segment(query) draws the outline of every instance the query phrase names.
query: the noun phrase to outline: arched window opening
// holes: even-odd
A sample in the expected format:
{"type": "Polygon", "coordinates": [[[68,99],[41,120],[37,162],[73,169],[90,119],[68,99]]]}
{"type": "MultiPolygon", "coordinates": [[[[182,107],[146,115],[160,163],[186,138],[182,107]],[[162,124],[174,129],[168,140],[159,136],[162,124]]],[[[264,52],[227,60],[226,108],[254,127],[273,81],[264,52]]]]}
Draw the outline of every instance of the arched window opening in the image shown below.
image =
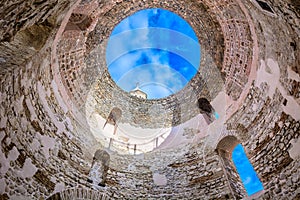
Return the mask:
{"type": "Polygon", "coordinates": [[[243,147],[238,139],[234,136],[226,136],[219,142],[216,150],[221,159],[222,166],[230,189],[232,194],[235,198],[240,199],[246,196],[251,196],[263,190],[263,186],[258,177],[254,169],[246,155],[243,147]]]}
{"type": "Polygon", "coordinates": [[[252,165],[246,155],[243,147],[240,143],[234,149],[232,153],[232,159],[242,182],[247,193],[249,197],[250,196],[258,192],[263,190],[263,186],[256,173],[252,165]]]}
{"type": "Polygon", "coordinates": [[[219,116],[218,114],[210,103],[206,98],[201,97],[201,98],[198,99],[198,106],[200,110],[201,115],[202,114],[204,118],[207,123],[208,124],[212,123],[215,120],[219,118],[219,116]]]}
{"type": "Polygon", "coordinates": [[[110,156],[105,150],[102,150],[100,149],[96,151],[94,155],[91,168],[89,174],[88,182],[91,183],[96,186],[100,186],[105,187],[106,180],[108,168],[109,168],[110,156]]]}
{"type": "Polygon", "coordinates": [[[116,107],[114,107],[110,112],[109,116],[108,116],[104,125],[103,128],[104,129],[107,123],[108,123],[114,126],[114,130],[113,134],[116,134],[117,128],[117,123],[120,118],[121,118],[122,114],[122,110],[116,107]]]}
{"type": "Polygon", "coordinates": [[[239,144],[239,142],[236,137],[232,136],[226,136],[219,142],[216,150],[219,156],[220,156],[220,160],[225,175],[225,179],[227,179],[228,185],[229,188],[232,196],[237,199],[242,199],[245,195],[246,197],[246,191],[245,191],[241,181],[235,167],[231,157],[231,154],[235,147],[235,146],[239,144]]]}

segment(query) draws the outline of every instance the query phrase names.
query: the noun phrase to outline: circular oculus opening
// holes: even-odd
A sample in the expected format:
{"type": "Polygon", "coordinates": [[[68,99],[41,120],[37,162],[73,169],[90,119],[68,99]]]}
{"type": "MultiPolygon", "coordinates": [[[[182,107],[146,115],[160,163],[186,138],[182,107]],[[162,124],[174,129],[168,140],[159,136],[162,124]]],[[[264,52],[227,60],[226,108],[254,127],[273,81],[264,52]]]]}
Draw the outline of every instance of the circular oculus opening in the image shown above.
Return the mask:
{"type": "Polygon", "coordinates": [[[146,93],[147,99],[157,99],[164,98],[179,91],[184,88],[187,83],[194,77],[199,69],[200,64],[201,50],[197,37],[191,26],[182,18],[176,14],[167,10],[156,8],[139,11],[121,21],[113,30],[109,38],[106,51],[106,60],[109,73],[116,84],[126,92],[135,91],[146,93]]]}

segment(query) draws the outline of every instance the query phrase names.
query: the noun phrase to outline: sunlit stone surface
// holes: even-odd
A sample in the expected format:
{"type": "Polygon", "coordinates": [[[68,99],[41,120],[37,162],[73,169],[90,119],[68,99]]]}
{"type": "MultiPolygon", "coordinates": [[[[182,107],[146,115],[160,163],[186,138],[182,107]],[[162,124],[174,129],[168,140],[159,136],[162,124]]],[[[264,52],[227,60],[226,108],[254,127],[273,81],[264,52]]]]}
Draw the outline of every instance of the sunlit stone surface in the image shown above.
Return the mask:
{"type": "MultiPolygon", "coordinates": [[[[278,0],[266,1],[272,12],[255,1],[223,0],[126,1],[70,0],[26,1],[5,0],[0,3],[0,140],[0,199],[189,199],[240,199],[244,198],[273,199],[299,199],[299,143],[300,111],[299,10],[299,1],[278,0]],[[188,22],[195,32],[201,46],[201,58],[199,70],[183,89],[165,98],[157,99],[143,99],[132,96],[117,86],[109,74],[105,57],[107,43],[112,30],[122,20],[138,11],[149,8],[162,8],[175,13],[188,22]],[[248,198],[231,158],[231,152],[240,142],[263,185],[263,190],[248,198]],[[104,186],[98,186],[88,181],[93,164],[94,155],[97,150],[105,151],[110,157],[104,186]],[[198,98],[206,98],[218,116],[208,122],[197,105],[198,98]],[[114,125],[109,123],[102,129],[114,106],[123,111],[114,135],[114,125]],[[152,145],[142,147],[143,141],[152,145]]],[[[99,181],[100,176],[94,176],[99,181]]]]}

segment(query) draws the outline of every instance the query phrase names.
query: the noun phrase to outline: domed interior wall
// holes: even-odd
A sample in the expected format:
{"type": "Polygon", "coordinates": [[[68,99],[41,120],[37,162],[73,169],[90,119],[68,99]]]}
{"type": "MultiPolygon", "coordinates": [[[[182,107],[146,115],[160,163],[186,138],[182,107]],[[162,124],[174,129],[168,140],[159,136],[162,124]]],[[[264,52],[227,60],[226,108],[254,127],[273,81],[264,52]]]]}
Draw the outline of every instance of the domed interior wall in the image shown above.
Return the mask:
{"type": "Polygon", "coordinates": [[[69,9],[75,2],[65,1],[55,2],[57,1],[51,0],[46,2],[34,1],[35,0],[29,1],[17,2],[5,0],[0,3],[1,9],[1,26],[0,39],[1,43],[0,46],[1,66],[0,73],[2,74],[6,72],[12,71],[13,68],[17,68],[21,66],[26,62],[44,46],[47,39],[50,35],[49,35],[56,25],[61,23],[61,21],[69,9]]]}
{"type": "Polygon", "coordinates": [[[114,82],[108,73],[105,58],[105,49],[109,35],[112,30],[122,19],[139,10],[154,7],[162,7],[184,16],[189,12],[183,9],[179,9],[180,2],[174,2],[169,5],[161,3],[149,2],[140,3],[138,8],[131,2],[123,2],[112,7],[109,13],[115,14],[98,14],[102,9],[101,7],[98,12],[95,7],[83,6],[85,13],[90,13],[90,18],[101,18],[96,23],[94,30],[81,31],[78,29],[69,30],[67,26],[57,48],[60,59],[58,69],[62,76],[62,80],[69,95],[72,100],[81,113],[85,113],[88,96],[94,90],[94,97],[97,102],[99,114],[106,118],[113,107],[118,106],[123,112],[125,117],[122,117],[122,122],[137,126],[148,128],[167,127],[174,126],[186,121],[198,114],[198,110],[195,104],[199,96],[207,96],[208,99],[213,99],[220,91],[223,85],[222,75],[216,69],[221,68],[224,46],[221,28],[216,19],[208,14],[207,9],[203,4],[196,4],[191,7],[192,13],[199,13],[194,16],[188,17],[192,25],[202,29],[195,29],[201,42],[202,50],[202,56],[207,57],[202,62],[203,68],[189,84],[186,88],[176,94],[166,98],[158,100],[148,100],[146,101],[134,98],[127,93],[121,90],[114,82]],[[159,106],[163,108],[165,112],[161,113],[156,113],[156,117],[150,116],[149,112],[153,106],[159,106]],[[212,38],[208,39],[211,32],[217,32],[212,38]],[[79,63],[71,62],[73,56],[79,63]],[[79,38],[82,44],[75,43],[79,38]],[[128,8],[125,13],[122,8],[128,8]],[[70,63],[65,63],[67,59],[70,63]],[[213,80],[214,84],[210,84],[213,80]]]}
{"type": "Polygon", "coordinates": [[[296,188],[299,183],[299,179],[297,177],[299,173],[299,157],[295,156],[294,151],[299,148],[297,141],[299,142],[299,128],[300,112],[294,109],[299,109],[299,71],[297,68],[299,61],[299,48],[292,45],[299,42],[299,11],[299,6],[288,3],[284,1],[272,1],[270,4],[276,15],[271,15],[261,9],[250,3],[245,5],[252,8],[249,13],[253,19],[258,39],[260,52],[259,59],[257,65],[257,75],[256,79],[252,84],[249,92],[241,107],[228,122],[228,129],[232,128],[238,132],[237,134],[245,148],[248,157],[264,186],[265,193],[263,196],[267,199],[275,196],[279,196],[291,198],[299,198],[299,192],[296,188]]]}
{"type": "MultiPolygon", "coordinates": [[[[281,198],[299,198],[299,134],[300,130],[299,67],[299,6],[279,0],[274,0],[270,3],[276,15],[268,15],[251,2],[229,1],[204,2],[212,13],[221,13],[227,16],[243,17],[244,21],[218,19],[221,26],[225,44],[224,57],[221,67],[226,72],[225,81],[228,96],[226,101],[228,118],[221,130],[198,141],[192,145],[184,145],[177,148],[156,150],[139,156],[122,156],[110,151],[110,161],[105,188],[96,188],[87,181],[94,153],[101,146],[97,144],[79,113],[80,108],[61,79],[56,78],[61,75],[56,70],[59,57],[53,57],[53,45],[60,41],[54,36],[63,34],[64,29],[59,29],[60,24],[66,25],[73,11],[75,2],[62,1],[39,9],[24,9],[22,13],[1,9],[1,19],[17,19],[24,22],[21,28],[13,21],[1,31],[1,63],[7,63],[1,67],[0,106],[0,138],[1,142],[0,161],[0,198],[5,199],[26,197],[38,199],[42,197],[46,198],[56,193],[73,188],[81,188],[106,195],[111,198],[154,198],[158,197],[191,198],[231,198],[245,194],[231,192],[238,186],[231,186],[225,175],[220,157],[215,151],[220,140],[229,135],[234,135],[243,145],[249,158],[264,186],[264,194],[260,195],[260,199],[281,198]],[[44,24],[47,17],[54,25],[50,28],[37,30],[50,30],[46,39],[41,39],[45,44],[28,53],[18,51],[28,46],[32,38],[26,36],[23,42],[18,42],[18,34],[35,24],[44,24]],[[256,70],[251,74],[248,68],[231,68],[240,61],[233,54],[236,50],[233,45],[243,41],[254,41],[255,37],[258,43],[249,49],[243,61],[256,70]],[[244,23],[249,24],[252,39],[242,33],[244,23]],[[238,77],[248,77],[249,84],[238,77]],[[241,13],[240,6],[247,14],[241,13]],[[241,70],[228,73],[228,70],[241,70]],[[222,12],[212,12],[216,10],[222,10],[222,12]],[[6,33],[12,33],[6,38],[6,33]],[[239,87],[233,86],[238,82],[239,87]]],[[[131,8],[119,2],[111,2],[83,1],[80,5],[96,3],[101,7],[99,16],[103,17],[113,15],[112,10],[131,8]]],[[[84,30],[92,25],[93,18],[86,19],[78,27],[75,20],[68,30],[84,30]]],[[[193,9],[197,2],[188,3],[178,2],[186,10],[193,9]]],[[[145,8],[141,2],[131,2],[134,7],[145,8]]],[[[26,6],[43,5],[29,1],[25,1],[26,6]]],[[[173,9],[168,3],[162,3],[162,7],[173,9]]],[[[16,2],[15,7],[22,8],[23,3],[16,2]]],[[[44,35],[47,31],[36,32],[44,35]]],[[[123,19],[119,17],[113,24],[123,19]]],[[[108,36],[109,30],[104,30],[108,36]]],[[[215,60],[221,60],[218,56],[215,60]]],[[[13,5],[4,1],[8,5],[13,5]]]]}

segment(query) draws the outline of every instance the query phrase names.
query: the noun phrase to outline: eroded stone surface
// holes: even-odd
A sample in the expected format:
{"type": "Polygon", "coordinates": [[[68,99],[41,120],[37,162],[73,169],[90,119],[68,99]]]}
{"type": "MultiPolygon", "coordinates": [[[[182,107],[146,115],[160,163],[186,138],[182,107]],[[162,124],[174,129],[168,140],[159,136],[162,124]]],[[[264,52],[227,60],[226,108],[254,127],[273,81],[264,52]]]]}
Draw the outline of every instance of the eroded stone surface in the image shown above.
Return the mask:
{"type": "MultiPolygon", "coordinates": [[[[96,1],[82,1],[75,11],[69,10],[76,1],[49,1],[45,2],[31,1],[1,1],[0,19],[3,26],[1,30],[0,61],[1,66],[0,85],[0,199],[41,199],[56,195],[68,199],[80,195],[92,199],[103,197],[124,199],[129,198],[165,198],[184,199],[188,198],[203,199],[209,198],[222,199],[238,197],[245,195],[231,161],[220,157],[215,151],[219,141],[229,135],[234,135],[243,145],[249,158],[264,186],[264,192],[259,199],[299,199],[299,186],[300,163],[297,154],[300,129],[298,108],[299,104],[299,13],[296,1],[272,0],[270,4],[277,16],[268,16],[249,1],[230,0],[218,1],[96,1]],[[216,110],[221,110],[220,115],[221,123],[212,124],[205,130],[186,130],[186,137],[201,134],[193,143],[163,148],[138,156],[122,155],[112,152],[107,174],[106,187],[94,190],[93,185],[87,182],[94,152],[102,146],[94,140],[83,115],[84,105],[90,84],[95,79],[87,74],[98,74],[107,85],[101,85],[98,80],[94,87],[100,86],[99,105],[103,105],[99,111],[106,118],[115,102],[104,104],[104,100],[118,97],[127,98],[127,95],[118,90],[112,95],[106,91],[115,87],[104,68],[94,68],[93,59],[99,59],[93,51],[99,50],[103,54],[105,49],[95,49],[95,45],[106,40],[114,25],[133,12],[152,5],[168,9],[183,16],[196,31],[205,50],[201,64],[213,68],[203,67],[201,73],[190,83],[188,88],[194,96],[206,95],[216,110]],[[153,171],[166,176],[167,184],[158,184],[153,179],[153,171]],[[220,97],[225,100],[226,108],[220,109],[220,97]],[[65,17],[68,12],[73,24],[67,24],[70,20],[65,17]],[[208,18],[198,18],[205,12],[208,18]],[[60,24],[68,25],[59,31],[60,24]],[[91,53],[84,60],[85,52],[91,53]],[[44,34],[38,40],[39,34],[44,34]]],[[[183,90],[176,95],[159,102],[171,117],[167,125],[181,124],[199,113],[191,104],[183,104],[187,90],[183,90]]],[[[151,119],[152,115],[143,111],[134,113],[133,124],[163,118],[151,119]],[[139,119],[146,116],[150,117],[144,121],[139,119]]],[[[126,101],[144,108],[155,102],[142,102],[128,97],[126,101]]]]}

